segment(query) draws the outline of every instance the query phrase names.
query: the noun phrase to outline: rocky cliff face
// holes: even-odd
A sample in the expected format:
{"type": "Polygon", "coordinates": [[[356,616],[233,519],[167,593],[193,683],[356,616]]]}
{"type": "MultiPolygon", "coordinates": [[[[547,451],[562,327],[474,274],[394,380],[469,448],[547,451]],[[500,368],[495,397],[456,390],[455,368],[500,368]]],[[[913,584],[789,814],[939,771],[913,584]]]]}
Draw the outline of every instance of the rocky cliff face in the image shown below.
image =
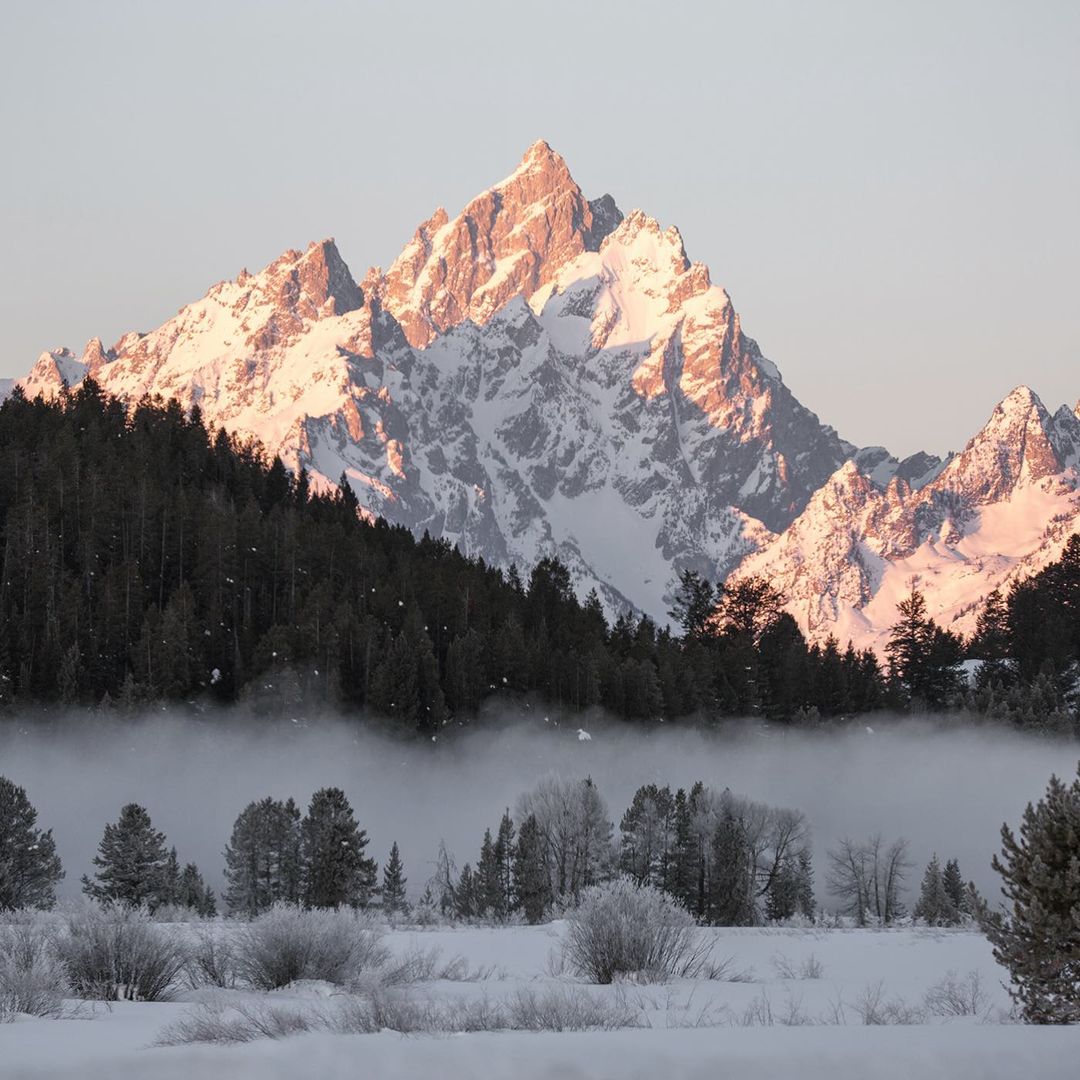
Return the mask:
{"type": "MultiPolygon", "coordinates": [[[[624,216],[609,195],[587,199],[559,155],[538,141],[508,178],[476,197],[453,219],[442,208],[420,226],[390,270],[371,269],[358,284],[331,240],[285,253],[260,272],[221,283],[152,333],[127,335],[109,349],[94,338],[79,359],[66,350],[44,353],[21,384],[28,393],[52,393],[90,373],[109,391],[131,400],[153,392],[200,405],[208,422],[258,437],[269,450],[326,484],[345,476],[369,512],[452,541],[495,564],[528,566],[544,555],[559,554],[583,591],[595,585],[612,609],[630,604],[663,620],[678,571],[689,567],[714,577],[755,570],[776,576],[808,630],[874,639],[891,593],[881,584],[928,543],[948,546],[953,562],[984,507],[1005,505],[1019,491],[1059,485],[1077,462],[1080,421],[1066,408],[1051,418],[1029,391],[1010,394],[982,434],[948,464],[924,454],[899,462],[878,446],[857,451],[793,398],[775,367],[744,332],[729,297],[685,251],[681,235],[636,209],[624,216]]],[[[1027,500],[1024,513],[1044,514],[1049,506],[1027,500]]]]}

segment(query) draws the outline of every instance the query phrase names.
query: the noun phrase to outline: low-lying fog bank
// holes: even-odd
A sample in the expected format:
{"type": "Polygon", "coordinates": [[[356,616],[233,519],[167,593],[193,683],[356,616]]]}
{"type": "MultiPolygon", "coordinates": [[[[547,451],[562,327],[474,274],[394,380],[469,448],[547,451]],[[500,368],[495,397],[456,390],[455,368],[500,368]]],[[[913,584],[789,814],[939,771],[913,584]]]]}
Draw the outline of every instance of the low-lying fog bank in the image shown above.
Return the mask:
{"type": "Polygon", "coordinates": [[[1071,778],[1080,756],[1079,745],[987,727],[964,727],[877,716],[842,731],[798,732],[751,726],[712,732],[672,728],[641,730],[612,725],[590,728],[591,739],[579,738],[577,726],[482,728],[433,743],[404,743],[334,718],[302,724],[256,721],[225,713],[208,721],[158,715],[125,723],[91,724],[84,718],[62,726],[13,721],[0,724],[0,773],[26,788],[43,827],[52,827],[67,875],[58,892],[62,899],[76,896],[107,821],[115,821],[124,802],[142,802],[183,861],[195,860],[214,889],[222,888],[222,853],[238,811],[255,798],[293,796],[305,808],[314,789],[331,784],[344,788],[371,840],[368,852],[382,863],[395,839],[400,845],[413,898],[423,890],[440,837],[445,839],[458,864],[475,862],[484,827],[496,827],[500,814],[545,773],[594,777],[616,825],[638,786],[648,782],[688,787],[697,779],[765,802],[804,810],[813,828],[818,895],[824,898],[825,850],[844,834],[859,839],[879,830],[886,838],[907,837],[915,865],[909,884],[914,889],[930,853],[959,858],[962,871],[989,897],[998,897],[997,880],[989,866],[1003,820],[1015,824],[1027,801],[1039,798],[1051,773],[1071,778]]]}

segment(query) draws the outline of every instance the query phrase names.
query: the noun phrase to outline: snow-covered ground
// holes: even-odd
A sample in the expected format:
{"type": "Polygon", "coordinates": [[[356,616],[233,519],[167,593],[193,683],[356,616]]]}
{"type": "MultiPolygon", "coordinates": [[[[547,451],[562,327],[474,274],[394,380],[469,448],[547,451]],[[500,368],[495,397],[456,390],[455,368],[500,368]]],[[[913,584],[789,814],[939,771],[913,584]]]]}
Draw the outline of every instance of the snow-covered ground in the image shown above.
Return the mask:
{"type": "Polygon", "coordinates": [[[389,1031],[365,1035],[309,1034],[230,1045],[155,1046],[162,1030],[207,1002],[258,1001],[296,1010],[333,1005],[332,988],[320,983],[264,995],[218,990],[182,991],[172,1003],[87,1006],[81,1019],[22,1019],[0,1026],[0,1075],[7,1080],[38,1077],[257,1078],[371,1076],[381,1080],[489,1077],[538,1078],[767,1078],[901,1080],[997,1080],[1074,1078],[1078,1075],[1080,1029],[1034,1027],[1008,1022],[1009,998],[986,939],[971,931],[813,929],[723,929],[713,931],[713,960],[728,960],[725,973],[742,981],[676,979],[663,985],[586,986],[559,964],[564,923],[535,927],[389,930],[385,942],[394,954],[437,948],[445,961],[460,956],[468,965],[470,980],[417,983],[400,992],[425,1001],[507,1001],[520,992],[584,993],[622,1007],[640,1026],[616,1030],[540,1033],[509,1031],[405,1036],[389,1031]],[[976,973],[982,995],[976,1015],[944,1016],[926,1004],[926,995],[951,972],[962,982],[976,973]],[[865,1024],[862,1016],[876,998],[879,1012],[908,1023],[865,1024]]]}

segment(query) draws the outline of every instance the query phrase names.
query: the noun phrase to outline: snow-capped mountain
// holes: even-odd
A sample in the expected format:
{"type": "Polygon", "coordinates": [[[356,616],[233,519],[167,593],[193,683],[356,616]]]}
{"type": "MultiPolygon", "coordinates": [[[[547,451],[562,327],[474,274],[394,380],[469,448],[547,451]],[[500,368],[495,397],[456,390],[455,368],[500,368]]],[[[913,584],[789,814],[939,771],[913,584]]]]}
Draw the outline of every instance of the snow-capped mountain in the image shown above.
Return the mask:
{"type": "Polygon", "coordinates": [[[586,200],[560,156],[539,141],[508,178],[477,197],[455,218],[436,210],[386,273],[372,269],[358,286],[331,241],[286,253],[261,272],[221,283],[149,335],[128,334],[108,350],[95,339],[79,359],[65,350],[43,354],[22,384],[28,393],[52,392],[90,372],[109,392],[133,399],[152,392],[199,404],[209,422],[258,436],[268,449],[332,482],[345,473],[368,510],[449,539],[497,564],[531,564],[544,554],[559,553],[584,589],[595,583],[611,605],[627,602],[662,618],[677,570],[687,565],[720,577],[794,518],[812,494],[855,450],[798,403],[742,328],[726,291],[712,284],[706,266],[688,261],[679,233],[635,210],[624,218],[609,195],[586,200]]]}
{"type": "Polygon", "coordinates": [[[880,483],[848,461],[825,483],[787,530],[744,561],[735,574],[762,574],[782,590],[802,628],[818,639],[832,633],[839,639],[881,646],[895,617],[895,606],[915,585],[926,595],[931,615],[943,625],[968,634],[973,629],[983,599],[993,589],[1036,571],[1058,556],[1066,538],[1080,529],[1080,418],[1065,406],[1051,416],[1031,389],[1019,386],[997,406],[984,428],[934,476],[918,488],[899,475],[880,483]]]}
{"type": "Polygon", "coordinates": [[[452,218],[441,207],[422,225],[387,272],[372,268],[358,284],[331,240],[286,252],[262,271],[220,283],[150,334],[126,334],[110,349],[94,338],[79,358],[65,349],[44,353],[20,384],[28,394],[50,394],[91,374],[108,391],[134,401],[148,392],[199,404],[208,422],[250,435],[326,484],[345,474],[367,511],[449,540],[493,563],[529,566],[546,554],[563,558],[582,592],[595,585],[611,609],[628,604],[663,620],[678,571],[690,567],[717,579],[733,571],[769,573],[789,594],[793,609],[811,632],[874,641],[909,576],[918,571],[928,592],[961,574],[971,587],[944,589],[938,611],[956,611],[1055,542],[1039,536],[1073,505],[1080,424],[1067,409],[1050,418],[1032,395],[1011,394],[982,434],[947,464],[921,453],[900,463],[879,446],[857,450],[793,398],[776,368],[744,333],[727,292],[712,283],[707,266],[688,260],[680,234],[635,209],[624,216],[610,195],[587,199],[559,155],[542,141],[531,146],[516,169],[452,218]]]}

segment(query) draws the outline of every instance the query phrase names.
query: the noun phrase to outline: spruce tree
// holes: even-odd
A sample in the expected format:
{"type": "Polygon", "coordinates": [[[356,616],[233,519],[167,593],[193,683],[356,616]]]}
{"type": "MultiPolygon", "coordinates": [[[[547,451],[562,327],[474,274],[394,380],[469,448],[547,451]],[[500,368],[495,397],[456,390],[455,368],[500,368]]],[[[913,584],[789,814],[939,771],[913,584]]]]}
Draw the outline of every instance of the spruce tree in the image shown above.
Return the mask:
{"type": "Polygon", "coordinates": [[[799,851],[797,858],[797,913],[809,918],[814,918],[816,903],[814,893],[814,877],[811,850],[807,847],[799,851]]]}
{"type": "Polygon", "coordinates": [[[260,801],[250,803],[237,818],[225,851],[226,905],[231,912],[255,916],[278,901],[297,903],[301,898],[302,857],[301,851],[300,812],[291,798],[284,803],[268,797],[260,801]]]}
{"type": "Polygon", "coordinates": [[[37,812],[28,799],[25,789],[0,775],[0,911],[27,908],[49,909],[55,905],[55,884],[65,876],[60,860],[56,853],[51,830],[35,829],[37,812]]]}
{"type": "Polygon", "coordinates": [[[123,807],[116,824],[107,824],[93,863],[97,868],[93,879],[85,875],[82,879],[83,892],[95,900],[156,908],[161,902],[164,877],[168,861],[164,834],[154,829],[147,811],[140,805],[132,803],[123,807]]]}
{"type": "Polygon", "coordinates": [[[515,845],[515,829],[509,810],[506,809],[501,819],[495,844],[495,854],[500,895],[496,914],[500,918],[506,918],[512,911],[514,907],[513,880],[513,868],[515,845]]]}
{"type": "Polygon", "coordinates": [[[389,914],[405,914],[408,910],[406,895],[407,880],[403,873],[403,867],[397,842],[395,841],[392,845],[388,859],[383,869],[382,900],[383,909],[389,914]]]}
{"type": "Polygon", "coordinates": [[[490,830],[486,828],[477,865],[476,878],[476,914],[492,918],[501,918],[505,914],[502,908],[502,892],[499,862],[490,830]]]}
{"type": "Polygon", "coordinates": [[[161,885],[158,898],[158,902],[163,905],[174,905],[179,903],[181,870],[175,846],[170,848],[162,874],[161,885]]]}
{"type": "Polygon", "coordinates": [[[921,918],[930,926],[954,925],[958,920],[958,910],[945,888],[943,875],[938,858],[935,852],[926,868],[922,881],[919,898],[913,913],[916,918],[921,918]]]}
{"type": "Polygon", "coordinates": [[[735,926],[752,925],[754,920],[751,855],[744,824],[730,809],[725,808],[713,833],[711,844],[712,866],[707,888],[706,910],[710,924],[721,926],[735,926]]]}
{"type": "Polygon", "coordinates": [[[188,862],[181,871],[179,878],[176,902],[182,906],[194,911],[202,917],[214,917],[217,913],[216,898],[212,889],[206,886],[203,877],[196,864],[188,862]]]}
{"type": "Polygon", "coordinates": [[[1002,854],[994,857],[993,865],[1003,880],[1002,892],[1008,901],[1008,911],[987,914],[983,924],[994,947],[995,959],[1010,971],[1012,980],[1011,995],[1019,1005],[1026,1020],[1033,1023],[1080,1023],[1080,768],[1077,777],[1069,787],[1052,775],[1045,796],[1034,806],[1029,803],[1021,821],[1019,839],[1006,823],[1002,827],[1002,854]]]}
{"type": "Polygon", "coordinates": [[[543,835],[535,815],[530,814],[522,823],[519,831],[513,867],[515,906],[521,909],[527,921],[531,924],[541,923],[551,902],[549,879],[545,858],[543,835]]]}
{"type": "Polygon", "coordinates": [[[479,894],[480,892],[477,881],[470,864],[466,863],[462,869],[455,891],[455,909],[457,917],[463,919],[470,919],[478,914],[479,894]]]}
{"type": "Polygon", "coordinates": [[[948,860],[942,875],[943,885],[946,894],[957,913],[972,914],[965,911],[966,893],[966,887],[961,875],[957,859],[953,858],[948,860]]]}
{"type": "Polygon", "coordinates": [[[304,903],[309,907],[334,908],[344,906],[363,907],[368,903],[376,885],[377,866],[374,860],[365,857],[364,852],[368,842],[366,832],[358,826],[347,798],[340,788],[324,788],[314,794],[301,827],[303,843],[304,903]]]}

